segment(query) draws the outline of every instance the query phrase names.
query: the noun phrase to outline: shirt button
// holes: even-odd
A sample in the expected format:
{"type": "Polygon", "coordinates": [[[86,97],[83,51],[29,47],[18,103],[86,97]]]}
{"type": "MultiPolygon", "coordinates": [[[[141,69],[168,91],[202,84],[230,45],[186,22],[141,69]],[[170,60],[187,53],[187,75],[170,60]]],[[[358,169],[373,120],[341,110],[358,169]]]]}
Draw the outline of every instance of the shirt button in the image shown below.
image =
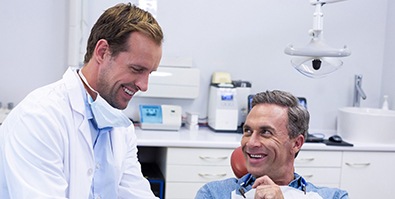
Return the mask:
{"type": "Polygon", "coordinates": [[[99,163],[96,164],[96,169],[100,169],[101,164],[99,163]]]}
{"type": "Polygon", "coordinates": [[[97,199],[101,199],[101,196],[99,195],[95,198],[97,199]]]}
{"type": "Polygon", "coordinates": [[[88,169],[87,174],[89,176],[91,176],[93,172],[93,169],[88,169]]]}

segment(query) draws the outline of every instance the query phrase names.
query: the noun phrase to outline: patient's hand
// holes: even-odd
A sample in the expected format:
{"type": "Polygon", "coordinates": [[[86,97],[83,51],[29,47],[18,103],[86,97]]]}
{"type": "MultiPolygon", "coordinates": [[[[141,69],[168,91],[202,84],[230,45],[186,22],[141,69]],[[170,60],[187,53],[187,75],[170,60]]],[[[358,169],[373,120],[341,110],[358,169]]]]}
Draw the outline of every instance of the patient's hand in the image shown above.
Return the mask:
{"type": "Polygon", "coordinates": [[[284,199],[282,192],[280,187],[272,181],[269,177],[265,175],[256,179],[252,187],[256,189],[255,196],[254,198],[257,199],[284,199]]]}

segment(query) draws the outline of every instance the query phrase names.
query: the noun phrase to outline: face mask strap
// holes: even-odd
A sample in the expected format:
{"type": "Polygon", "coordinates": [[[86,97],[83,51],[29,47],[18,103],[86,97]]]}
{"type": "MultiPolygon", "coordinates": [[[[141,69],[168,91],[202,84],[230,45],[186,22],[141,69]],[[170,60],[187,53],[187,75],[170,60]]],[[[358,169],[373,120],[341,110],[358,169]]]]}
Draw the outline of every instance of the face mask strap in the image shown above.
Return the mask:
{"type": "Polygon", "coordinates": [[[79,70],[78,73],[81,78],[86,85],[87,85],[89,89],[99,95],[99,93],[91,87],[88,83],[88,82],[85,77],[82,73],[82,70],[79,70]]]}

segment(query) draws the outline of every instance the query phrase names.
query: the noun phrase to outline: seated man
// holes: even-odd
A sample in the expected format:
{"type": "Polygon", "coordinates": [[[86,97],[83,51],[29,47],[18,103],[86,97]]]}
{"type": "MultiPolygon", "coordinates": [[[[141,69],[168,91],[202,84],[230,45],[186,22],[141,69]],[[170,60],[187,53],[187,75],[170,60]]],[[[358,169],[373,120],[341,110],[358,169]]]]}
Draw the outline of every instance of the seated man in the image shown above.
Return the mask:
{"type": "Polygon", "coordinates": [[[197,192],[196,199],[208,198],[212,199],[217,198],[223,199],[232,197],[232,195],[239,197],[244,197],[245,193],[254,188],[255,194],[255,198],[273,198],[278,199],[284,198],[282,188],[287,187],[293,187],[295,191],[300,190],[301,193],[314,194],[319,198],[328,199],[348,198],[348,192],[336,188],[318,187],[308,182],[294,171],[294,160],[301,148],[307,135],[309,123],[309,114],[307,110],[299,105],[298,99],[291,94],[283,91],[274,90],[256,94],[253,99],[252,108],[246,119],[243,129],[243,136],[241,141],[241,145],[246,162],[248,173],[239,179],[231,178],[219,181],[210,182],[206,184],[197,192]]]}

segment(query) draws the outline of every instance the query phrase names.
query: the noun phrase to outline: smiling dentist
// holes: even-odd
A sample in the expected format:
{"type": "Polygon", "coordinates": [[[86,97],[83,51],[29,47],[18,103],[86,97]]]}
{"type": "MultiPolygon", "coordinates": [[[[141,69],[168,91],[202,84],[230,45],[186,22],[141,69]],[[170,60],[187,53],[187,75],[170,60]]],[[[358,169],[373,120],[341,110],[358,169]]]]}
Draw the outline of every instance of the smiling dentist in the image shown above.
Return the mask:
{"type": "Polygon", "coordinates": [[[160,26],[150,13],[144,11],[130,4],[119,4],[106,10],[100,17],[92,29],[88,42],[84,65],[80,70],[68,69],[61,80],[33,91],[14,108],[0,127],[0,199],[15,198],[73,198],[155,198],[148,181],[141,173],[141,167],[137,157],[136,137],[132,123],[121,111],[126,108],[134,93],[147,90],[149,74],[157,69],[162,55],[163,34],[160,26]]]}

